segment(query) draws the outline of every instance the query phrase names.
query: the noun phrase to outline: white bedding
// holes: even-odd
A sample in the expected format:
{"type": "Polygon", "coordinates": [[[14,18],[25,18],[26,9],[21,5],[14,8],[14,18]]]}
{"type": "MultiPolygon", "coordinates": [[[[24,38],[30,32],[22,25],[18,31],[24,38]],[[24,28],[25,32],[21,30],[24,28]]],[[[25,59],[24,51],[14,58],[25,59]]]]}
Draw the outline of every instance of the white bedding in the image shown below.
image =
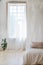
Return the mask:
{"type": "Polygon", "coordinates": [[[16,52],[14,51],[10,51],[0,52],[0,65],[24,65],[28,64],[26,65],[33,64],[43,64],[43,49],[37,49],[31,48],[25,51],[16,52]],[[3,63],[2,64],[2,62],[3,62],[3,63]]]}
{"type": "Polygon", "coordinates": [[[41,49],[31,48],[27,50],[27,65],[30,64],[43,64],[43,49],[41,49]]]}
{"type": "Polygon", "coordinates": [[[26,63],[27,58],[26,51],[17,51],[11,50],[7,50],[5,51],[0,51],[0,65],[25,65],[26,63]]]}

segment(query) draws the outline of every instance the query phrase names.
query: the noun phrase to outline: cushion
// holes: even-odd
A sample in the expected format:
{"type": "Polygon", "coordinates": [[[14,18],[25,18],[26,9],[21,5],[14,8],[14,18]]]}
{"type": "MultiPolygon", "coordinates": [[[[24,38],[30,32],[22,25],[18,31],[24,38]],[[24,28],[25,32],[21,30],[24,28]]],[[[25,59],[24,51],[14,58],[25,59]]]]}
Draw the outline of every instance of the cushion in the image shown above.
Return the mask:
{"type": "Polygon", "coordinates": [[[31,47],[34,48],[43,48],[43,42],[32,42],[32,43],[31,47]]]}

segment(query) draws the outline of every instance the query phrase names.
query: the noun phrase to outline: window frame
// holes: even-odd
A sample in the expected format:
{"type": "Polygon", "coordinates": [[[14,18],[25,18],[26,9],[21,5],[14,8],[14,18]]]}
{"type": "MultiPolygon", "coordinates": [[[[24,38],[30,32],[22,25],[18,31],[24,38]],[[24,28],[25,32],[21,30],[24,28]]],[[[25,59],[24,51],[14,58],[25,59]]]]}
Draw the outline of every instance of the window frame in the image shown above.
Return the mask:
{"type": "MultiPolygon", "coordinates": [[[[26,23],[27,21],[27,2],[25,1],[9,1],[7,2],[6,3],[6,30],[7,38],[9,38],[8,35],[8,29],[7,31],[8,23],[8,4],[10,3],[14,3],[12,4],[17,3],[26,3],[26,23]]],[[[27,27],[27,24],[26,25],[27,27]]]]}

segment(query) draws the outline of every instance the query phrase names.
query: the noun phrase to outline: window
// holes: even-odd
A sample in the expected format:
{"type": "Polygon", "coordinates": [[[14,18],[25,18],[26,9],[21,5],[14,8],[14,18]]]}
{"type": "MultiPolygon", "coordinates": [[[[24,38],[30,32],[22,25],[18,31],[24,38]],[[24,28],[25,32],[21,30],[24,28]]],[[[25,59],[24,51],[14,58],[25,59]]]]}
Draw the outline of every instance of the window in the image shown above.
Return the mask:
{"type": "Polygon", "coordinates": [[[14,38],[20,40],[25,40],[27,35],[26,20],[26,3],[8,3],[8,28],[7,26],[8,30],[8,37],[10,38],[14,38]]]}

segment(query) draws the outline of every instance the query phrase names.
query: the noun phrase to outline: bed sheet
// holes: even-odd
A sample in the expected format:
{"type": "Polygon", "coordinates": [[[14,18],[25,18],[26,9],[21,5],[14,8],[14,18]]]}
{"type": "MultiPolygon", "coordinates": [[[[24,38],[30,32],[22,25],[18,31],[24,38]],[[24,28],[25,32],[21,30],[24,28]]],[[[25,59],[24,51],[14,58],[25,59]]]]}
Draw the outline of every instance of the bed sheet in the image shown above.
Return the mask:
{"type": "Polygon", "coordinates": [[[43,64],[43,49],[30,48],[27,50],[27,65],[30,64],[43,64]]]}

